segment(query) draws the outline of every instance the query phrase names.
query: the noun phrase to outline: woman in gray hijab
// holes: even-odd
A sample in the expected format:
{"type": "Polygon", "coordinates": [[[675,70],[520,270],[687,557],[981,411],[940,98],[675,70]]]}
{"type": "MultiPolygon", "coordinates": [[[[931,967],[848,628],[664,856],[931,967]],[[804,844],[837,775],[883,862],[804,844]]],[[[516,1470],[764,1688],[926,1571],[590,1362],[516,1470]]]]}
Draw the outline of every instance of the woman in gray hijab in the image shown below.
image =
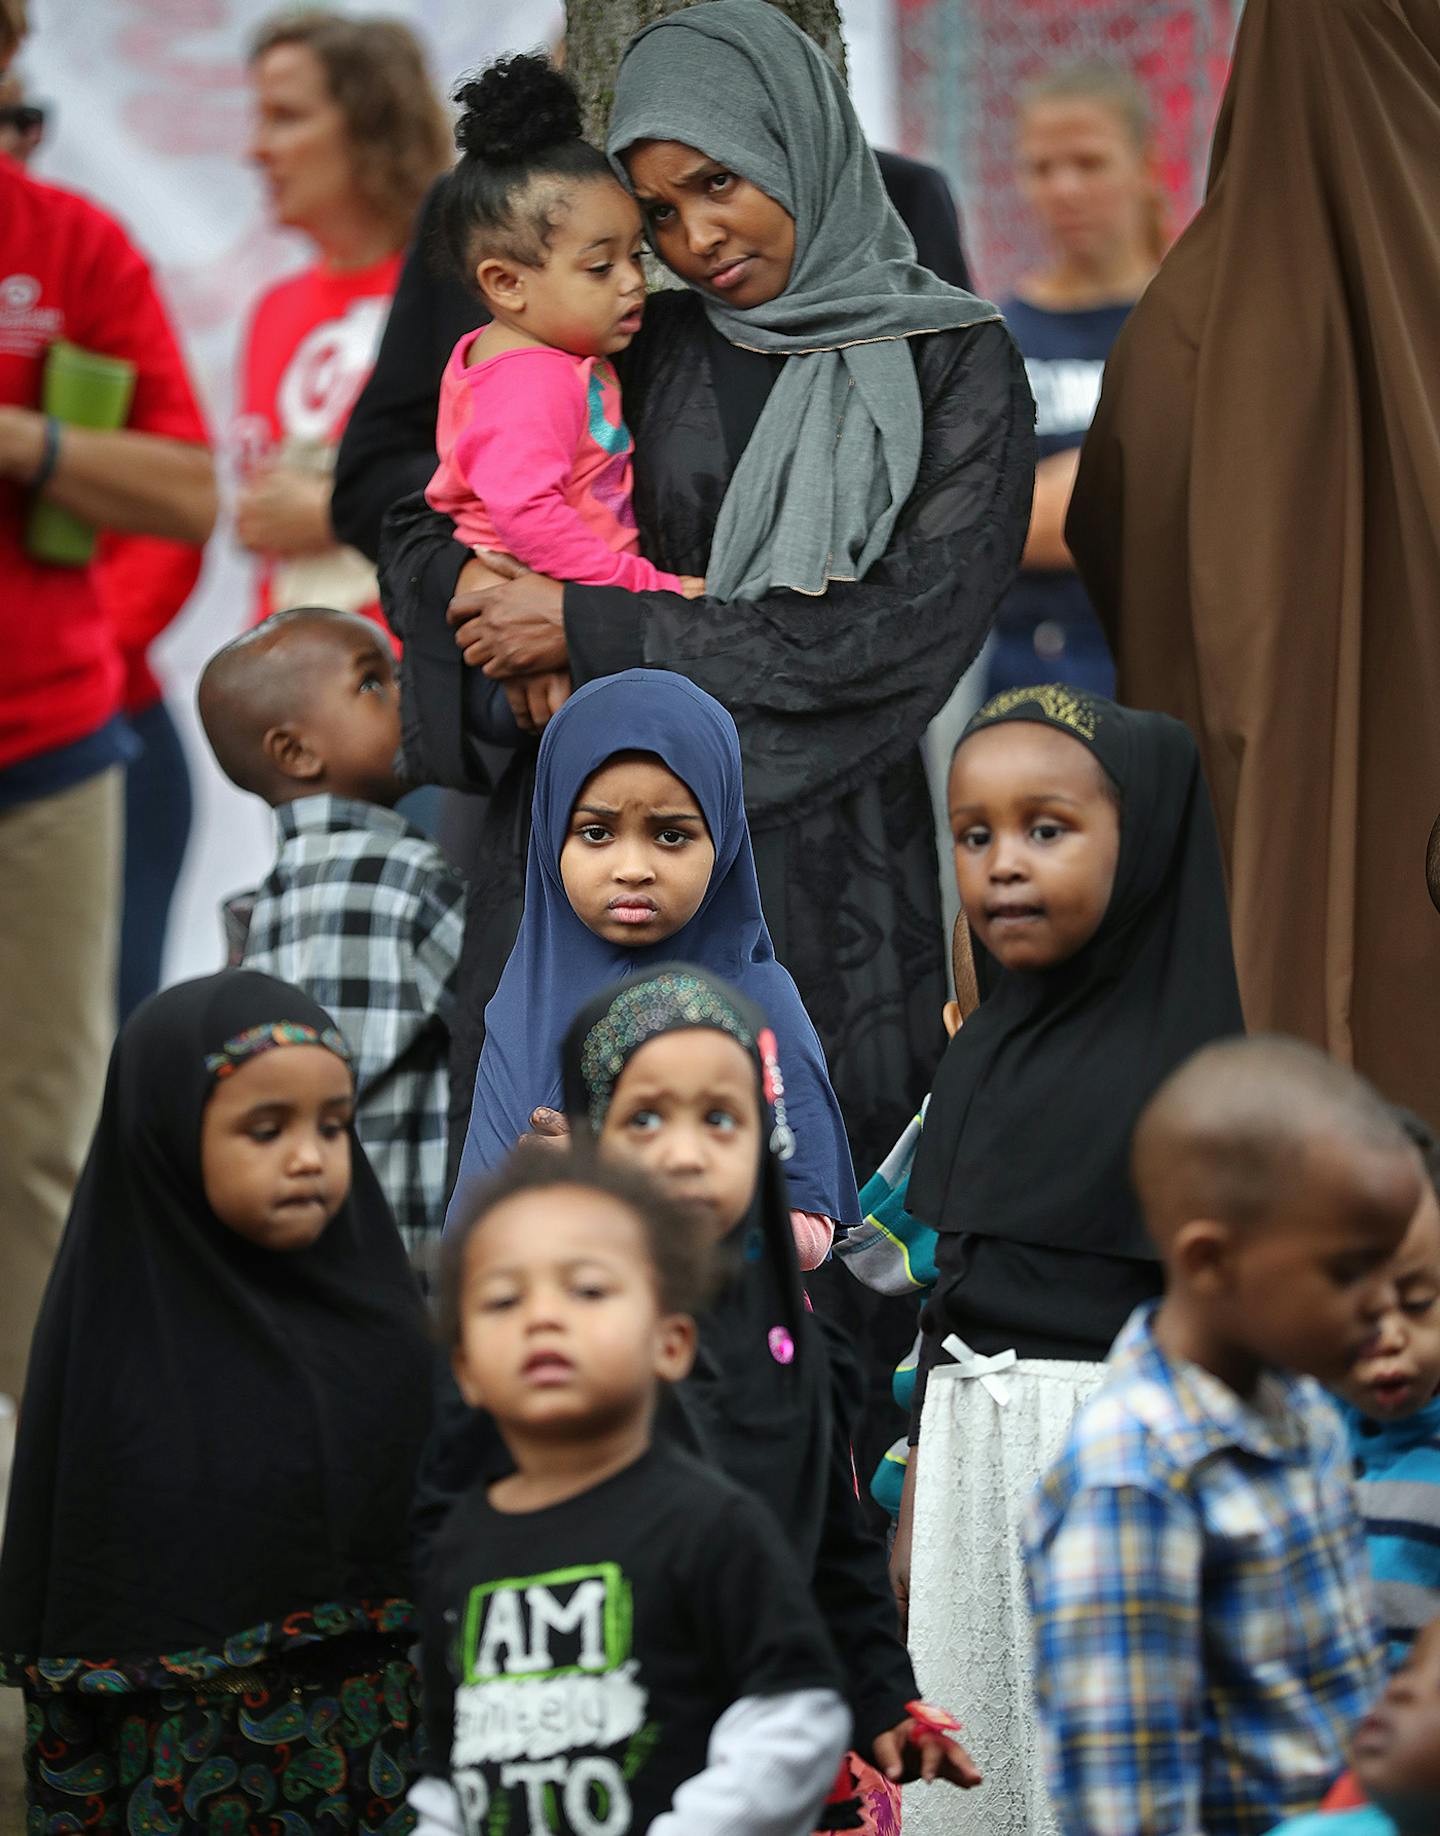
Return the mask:
{"type": "Polygon", "coordinates": [[[732,345],[786,359],[725,493],[710,547],[707,587],[718,599],[753,598],[782,587],[822,596],[831,581],[861,581],[885,550],[918,478],[924,416],[915,366],[905,341],[917,335],[996,322],[997,308],[941,281],[916,263],[913,241],[888,200],[875,161],[836,70],[796,26],[765,0],[714,0],[655,22],[632,38],[621,61],[607,148],[618,176],[638,195],[656,253],[700,293],[709,325],[732,345]],[[716,198],[737,193],[751,223],[767,227],[789,259],[766,262],[743,242],[715,247],[716,198]],[[692,222],[686,197],[702,205],[692,222]]]}

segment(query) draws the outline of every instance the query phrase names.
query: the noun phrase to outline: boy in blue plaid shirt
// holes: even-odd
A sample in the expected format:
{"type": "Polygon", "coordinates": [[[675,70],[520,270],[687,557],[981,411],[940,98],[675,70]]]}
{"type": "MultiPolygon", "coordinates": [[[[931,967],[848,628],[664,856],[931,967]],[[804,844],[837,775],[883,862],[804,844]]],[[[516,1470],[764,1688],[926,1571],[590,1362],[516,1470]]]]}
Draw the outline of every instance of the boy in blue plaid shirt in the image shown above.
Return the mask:
{"type": "Polygon", "coordinates": [[[375,623],[353,614],[307,607],[276,614],[211,657],[200,680],[198,710],[219,765],[236,785],[263,798],[276,812],[278,859],[261,887],[227,902],[225,913],[230,960],[297,985],[331,1013],[353,1053],[357,1082],[356,1130],[394,1213],[422,1286],[429,1287],[446,1198],[447,1060],[464,920],[464,887],[435,845],[392,808],[407,788],[397,769],[400,735],[397,687],[389,644],[375,623]]]}
{"type": "Polygon", "coordinates": [[[1134,1181],[1167,1271],[1165,1298],[1136,1312],[1112,1351],[1106,1383],[1079,1411],[1064,1449],[1040,1487],[1024,1535],[1034,1631],[1036,1689],[1056,1810],[1065,1836],[1261,1836],[1283,1818],[1315,1808],[1343,1765],[1345,1742],[1381,1684],[1381,1651],[1343,1427],[1317,1382],[1342,1377],[1395,1297],[1394,1258],[1421,1195],[1420,1160],[1389,1110],[1358,1078],[1297,1041],[1263,1038],[1222,1042],[1197,1054],[1162,1086],[1136,1126],[1134,1181]]]}

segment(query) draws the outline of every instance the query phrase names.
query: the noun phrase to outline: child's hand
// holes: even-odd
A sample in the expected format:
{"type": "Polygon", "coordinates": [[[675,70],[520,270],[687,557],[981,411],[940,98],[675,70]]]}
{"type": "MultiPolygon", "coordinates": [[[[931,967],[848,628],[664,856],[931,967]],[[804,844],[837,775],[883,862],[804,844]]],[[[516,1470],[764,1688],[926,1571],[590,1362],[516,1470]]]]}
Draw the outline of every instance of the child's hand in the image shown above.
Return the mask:
{"type": "Polygon", "coordinates": [[[539,733],[567,699],[572,687],[570,675],[565,670],[505,679],[501,685],[516,721],[523,732],[539,733]]]}
{"type": "Polygon", "coordinates": [[[521,1137],[519,1145],[527,1147],[554,1147],[563,1148],[568,1146],[571,1132],[568,1118],[562,1113],[546,1107],[539,1107],[533,1111],[530,1118],[531,1132],[521,1137]]]}
{"type": "Polygon", "coordinates": [[[873,1743],[873,1763],[886,1777],[899,1784],[919,1779],[930,1782],[940,1779],[966,1790],[981,1783],[981,1774],[966,1750],[954,1739],[907,1716],[893,1728],[878,1736],[873,1743]]]}
{"type": "Polygon", "coordinates": [[[685,598],[692,599],[703,597],[706,592],[706,583],[704,577],[688,576],[680,576],[682,593],[685,598]]]}

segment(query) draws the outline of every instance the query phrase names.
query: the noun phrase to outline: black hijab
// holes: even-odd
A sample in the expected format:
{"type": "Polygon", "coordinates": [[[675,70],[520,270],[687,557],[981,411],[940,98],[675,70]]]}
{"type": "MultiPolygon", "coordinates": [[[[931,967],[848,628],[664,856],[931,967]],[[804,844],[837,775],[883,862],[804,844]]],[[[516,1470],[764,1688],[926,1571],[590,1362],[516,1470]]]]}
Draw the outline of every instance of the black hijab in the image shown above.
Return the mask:
{"type": "Polygon", "coordinates": [[[295,988],[257,973],[232,971],[175,986],[141,1005],[122,1030],[112,1053],[102,1112],[49,1283],[32,1350],[0,1567],[0,1662],[105,1656],[119,1663],[173,1653],[213,1653],[241,1634],[324,1604],[377,1602],[406,1593],[405,1522],[414,1468],[428,1417],[429,1357],[423,1312],[392,1217],[352,1133],[352,1192],[316,1242],[298,1253],[267,1252],[224,1227],[205,1202],[200,1169],[201,1119],[218,1071],[264,1047],[317,1042],[345,1055],[329,1016],[295,988]]]}
{"type": "Polygon", "coordinates": [[[794,1245],[782,1160],[792,1147],[774,1036],[764,1015],[727,983],[691,965],[673,964],[610,987],[581,1009],[562,1043],[564,1103],[576,1137],[600,1134],[617,1083],[632,1055],[651,1039],[668,1032],[697,1028],[720,1030],[741,1045],[753,1062],[762,1123],[760,1162],[750,1211],[727,1240],[732,1272],[700,1320],[700,1343],[695,1369],[675,1393],[696,1450],[764,1500],[780,1519],[807,1572],[814,1559],[825,1509],[831,1434],[830,1383],[825,1347],[806,1306],[794,1245]]]}
{"type": "Polygon", "coordinates": [[[1071,689],[1047,686],[1009,691],[982,707],[961,738],[1000,722],[1027,721],[1054,727],[1085,744],[1116,786],[1121,799],[1120,848],[1110,903],[1095,935],[1072,959],[1040,972],[1005,972],[976,940],[975,951],[984,1000],[951,1041],[937,1073],[908,1191],[911,1213],[938,1229],[1131,1258],[1155,1258],[1127,1173],[1130,1135],[1142,1108],[1168,1073],[1205,1042],[1243,1030],[1215,823],[1194,740],[1182,723],[1162,714],[1131,710],[1071,689]]]}

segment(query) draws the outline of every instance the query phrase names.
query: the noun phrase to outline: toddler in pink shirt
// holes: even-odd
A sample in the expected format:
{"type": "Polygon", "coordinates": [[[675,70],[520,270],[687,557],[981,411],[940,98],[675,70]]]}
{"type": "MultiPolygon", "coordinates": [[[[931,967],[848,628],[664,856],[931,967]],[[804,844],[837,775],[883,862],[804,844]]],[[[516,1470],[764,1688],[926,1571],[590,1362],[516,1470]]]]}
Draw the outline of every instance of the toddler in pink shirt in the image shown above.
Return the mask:
{"type": "MultiPolygon", "coordinates": [[[[458,341],[442,379],[436,438],[439,463],[425,494],[432,507],[454,519],[457,538],[479,551],[501,551],[537,571],[565,581],[699,596],[704,581],[661,571],[641,555],[631,500],[631,439],[623,418],[620,385],[609,357],[627,347],[642,322],[645,294],[640,213],[599,152],[581,139],[579,103],[568,81],[540,57],[518,56],[499,61],[455,93],[464,110],[455,130],[462,157],[448,183],[443,222],[449,248],[493,314],[492,323],[458,341]]],[[[508,705],[497,685],[492,737],[510,737],[508,705]]],[[[552,713],[568,691],[568,680],[557,675],[550,698],[552,713]]]]}

